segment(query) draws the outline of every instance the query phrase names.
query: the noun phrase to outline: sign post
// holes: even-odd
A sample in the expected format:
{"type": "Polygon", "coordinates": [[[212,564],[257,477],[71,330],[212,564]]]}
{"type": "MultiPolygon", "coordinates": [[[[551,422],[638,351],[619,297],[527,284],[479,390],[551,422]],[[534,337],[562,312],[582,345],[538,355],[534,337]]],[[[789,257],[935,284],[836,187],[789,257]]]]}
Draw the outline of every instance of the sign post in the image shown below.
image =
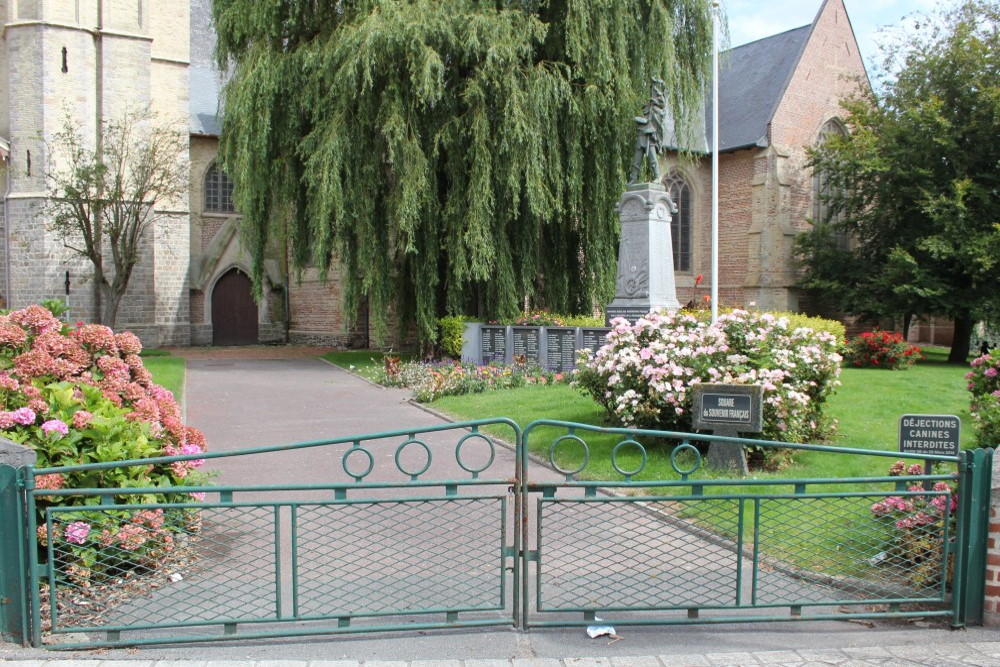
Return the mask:
{"type": "MultiPolygon", "coordinates": [[[[742,433],[759,433],[762,429],[762,418],[761,409],[763,388],[759,385],[699,384],[693,388],[693,427],[700,430],[711,430],[713,434],[728,437],[738,437],[742,433]]],[[[707,460],[708,465],[715,468],[732,469],[745,476],[749,474],[745,453],[741,444],[714,441],[710,444],[707,460]]]]}

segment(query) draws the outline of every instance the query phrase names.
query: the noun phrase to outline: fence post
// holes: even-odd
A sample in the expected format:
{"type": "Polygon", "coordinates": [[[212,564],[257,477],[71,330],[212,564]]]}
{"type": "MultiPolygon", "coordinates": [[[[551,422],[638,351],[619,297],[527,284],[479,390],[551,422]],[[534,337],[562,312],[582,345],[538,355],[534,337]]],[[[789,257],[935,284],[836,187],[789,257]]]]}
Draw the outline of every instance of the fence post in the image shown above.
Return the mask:
{"type": "Polygon", "coordinates": [[[956,555],[956,576],[953,582],[952,596],[957,598],[956,609],[960,617],[952,621],[954,625],[963,626],[967,624],[982,625],[984,620],[986,587],[987,557],[987,539],[989,531],[989,519],[993,449],[978,449],[973,451],[963,451],[958,491],[960,508],[958,518],[961,523],[957,531],[959,542],[956,555]]]}
{"type": "Polygon", "coordinates": [[[28,615],[26,569],[24,558],[24,527],[23,504],[21,500],[22,490],[18,488],[19,469],[34,464],[37,458],[34,451],[0,436],[0,635],[4,640],[13,641],[26,645],[28,638],[28,615]]]}
{"type": "Polygon", "coordinates": [[[1000,457],[994,455],[990,502],[990,516],[989,533],[987,541],[986,604],[984,619],[985,624],[992,626],[1000,626],[1000,471],[996,470],[1000,463],[1000,457]]]}

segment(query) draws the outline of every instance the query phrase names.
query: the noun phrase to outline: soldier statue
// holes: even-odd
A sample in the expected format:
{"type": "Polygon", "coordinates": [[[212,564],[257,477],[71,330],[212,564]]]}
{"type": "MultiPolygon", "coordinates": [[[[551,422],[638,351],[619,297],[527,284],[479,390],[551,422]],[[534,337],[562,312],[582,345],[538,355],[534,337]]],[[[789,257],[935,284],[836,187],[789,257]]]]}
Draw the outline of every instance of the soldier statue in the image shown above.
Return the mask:
{"type": "Polygon", "coordinates": [[[658,182],[660,177],[658,157],[661,152],[666,120],[666,100],[664,88],[664,82],[660,79],[654,78],[651,83],[650,98],[643,110],[643,116],[638,116],[634,119],[637,125],[637,135],[632,170],[629,184],[636,184],[644,160],[648,160],[651,169],[653,173],[653,181],[658,182]]]}

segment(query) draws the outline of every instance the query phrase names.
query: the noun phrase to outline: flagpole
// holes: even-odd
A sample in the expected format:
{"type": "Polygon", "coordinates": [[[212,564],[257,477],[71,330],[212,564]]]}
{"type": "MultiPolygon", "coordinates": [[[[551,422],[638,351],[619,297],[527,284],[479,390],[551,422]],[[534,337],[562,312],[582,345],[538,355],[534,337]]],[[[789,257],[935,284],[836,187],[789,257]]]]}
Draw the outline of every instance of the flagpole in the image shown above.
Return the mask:
{"type": "Polygon", "coordinates": [[[712,110],[712,208],[711,231],[711,320],[714,324],[718,318],[718,235],[719,195],[718,191],[719,153],[719,104],[718,81],[719,57],[719,0],[712,0],[713,39],[712,110]]]}

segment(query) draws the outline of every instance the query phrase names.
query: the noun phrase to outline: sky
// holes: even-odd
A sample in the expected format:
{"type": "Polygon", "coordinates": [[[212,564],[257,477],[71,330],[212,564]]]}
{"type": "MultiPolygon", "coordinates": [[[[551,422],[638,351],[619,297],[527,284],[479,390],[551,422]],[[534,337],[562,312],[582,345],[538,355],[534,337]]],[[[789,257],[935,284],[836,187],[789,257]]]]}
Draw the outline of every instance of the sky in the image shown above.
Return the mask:
{"type": "MultiPolygon", "coordinates": [[[[731,46],[738,46],[757,39],[811,23],[822,4],[822,0],[721,0],[721,5],[728,19],[731,46]]],[[[845,0],[846,9],[859,44],[860,50],[870,74],[875,63],[880,62],[878,55],[879,29],[886,26],[897,27],[905,24],[904,17],[920,12],[930,12],[940,6],[949,6],[953,3],[938,0],[845,0]]]]}

